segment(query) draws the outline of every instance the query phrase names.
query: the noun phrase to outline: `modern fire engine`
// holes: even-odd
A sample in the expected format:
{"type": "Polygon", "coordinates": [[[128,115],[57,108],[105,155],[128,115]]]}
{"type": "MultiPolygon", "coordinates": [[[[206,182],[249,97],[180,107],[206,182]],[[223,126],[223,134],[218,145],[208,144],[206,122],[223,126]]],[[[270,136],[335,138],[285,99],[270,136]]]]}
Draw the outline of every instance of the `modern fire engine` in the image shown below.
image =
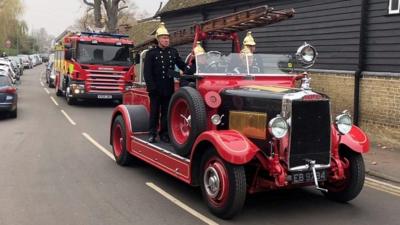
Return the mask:
{"type": "Polygon", "coordinates": [[[57,96],[65,96],[68,104],[75,104],[78,99],[98,99],[121,100],[123,91],[131,88],[134,75],[134,67],[130,55],[130,50],[133,46],[133,42],[127,36],[119,34],[99,33],[82,32],[80,33],[66,31],[56,38],[55,53],[55,67],[56,75],[55,86],[57,96]]]}

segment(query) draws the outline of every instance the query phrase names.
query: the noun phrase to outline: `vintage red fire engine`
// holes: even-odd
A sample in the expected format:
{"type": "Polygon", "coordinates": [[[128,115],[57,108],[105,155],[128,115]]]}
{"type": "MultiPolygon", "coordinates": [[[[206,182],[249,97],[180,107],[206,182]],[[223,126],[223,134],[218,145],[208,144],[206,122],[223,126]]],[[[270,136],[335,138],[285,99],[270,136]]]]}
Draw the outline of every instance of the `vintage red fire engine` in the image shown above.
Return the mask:
{"type": "Polygon", "coordinates": [[[314,47],[305,43],[292,55],[254,54],[241,54],[237,32],[290,18],[294,14],[294,10],[285,10],[277,11],[265,6],[233,14],[193,26],[190,30],[179,31],[172,34],[171,40],[180,43],[190,40],[196,45],[197,41],[209,39],[234,41],[234,53],[225,55],[215,51],[195,56],[196,72],[193,76],[188,76],[195,81],[184,87],[178,87],[169,105],[168,121],[171,143],[147,143],[149,100],[141,73],[142,63],[147,50],[141,51],[134,88],[124,93],[124,103],[115,108],[112,117],[110,140],[117,163],[123,166],[140,159],[193,186],[200,186],[204,197],[211,212],[222,218],[227,219],[237,214],[243,206],[246,195],[261,191],[314,186],[330,199],[341,202],[346,202],[355,198],[362,190],[365,174],[362,153],[369,151],[369,142],[365,133],[352,123],[351,117],[346,111],[339,115],[331,115],[330,100],[326,95],[313,91],[306,72],[296,72],[299,65],[308,68],[314,63],[317,53],[314,47]]]}

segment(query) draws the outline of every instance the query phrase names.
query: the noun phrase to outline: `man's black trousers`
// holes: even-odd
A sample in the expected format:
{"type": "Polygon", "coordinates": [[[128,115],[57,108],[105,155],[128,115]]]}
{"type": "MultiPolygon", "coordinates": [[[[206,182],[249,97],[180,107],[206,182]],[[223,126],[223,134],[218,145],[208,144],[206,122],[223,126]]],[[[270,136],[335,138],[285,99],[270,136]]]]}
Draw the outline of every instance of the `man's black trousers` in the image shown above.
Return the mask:
{"type": "Polygon", "coordinates": [[[160,130],[159,134],[160,136],[164,135],[168,135],[168,125],[167,120],[168,112],[168,108],[171,97],[171,95],[167,96],[160,95],[159,93],[149,93],[150,101],[150,111],[149,126],[149,130],[151,135],[155,135],[157,134],[157,130],[160,117],[159,117],[161,112],[160,130]]]}

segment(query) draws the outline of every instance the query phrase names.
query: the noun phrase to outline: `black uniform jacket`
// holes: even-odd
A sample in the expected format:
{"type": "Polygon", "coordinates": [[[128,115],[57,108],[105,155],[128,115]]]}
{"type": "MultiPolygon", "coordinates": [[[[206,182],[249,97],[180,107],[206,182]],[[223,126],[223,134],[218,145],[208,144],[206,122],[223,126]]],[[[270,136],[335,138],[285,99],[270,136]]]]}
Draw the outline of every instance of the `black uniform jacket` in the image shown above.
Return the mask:
{"type": "Polygon", "coordinates": [[[147,52],[144,63],[144,76],[148,92],[155,93],[165,96],[173,95],[172,94],[174,91],[174,76],[175,65],[177,65],[179,69],[184,70],[186,69],[186,64],[180,57],[176,49],[169,47],[163,49],[157,46],[147,52]]]}

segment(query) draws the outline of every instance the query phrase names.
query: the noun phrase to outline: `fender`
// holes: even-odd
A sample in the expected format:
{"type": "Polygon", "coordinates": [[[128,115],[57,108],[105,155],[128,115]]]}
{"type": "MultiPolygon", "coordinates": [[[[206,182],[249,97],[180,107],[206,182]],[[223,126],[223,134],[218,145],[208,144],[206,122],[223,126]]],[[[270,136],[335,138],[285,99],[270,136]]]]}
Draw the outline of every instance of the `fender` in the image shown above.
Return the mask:
{"type": "Polygon", "coordinates": [[[197,138],[192,150],[191,159],[192,161],[195,151],[204,150],[196,147],[200,144],[205,141],[209,142],[213,145],[220,156],[225,160],[230,163],[235,164],[243,164],[247,163],[254,158],[254,157],[259,150],[259,148],[254,144],[246,137],[239,132],[234,130],[212,130],[204,132],[197,138]]]}
{"type": "Polygon", "coordinates": [[[132,129],[130,115],[128,110],[126,106],[121,104],[120,104],[113,110],[110,128],[110,145],[112,145],[112,130],[113,122],[115,118],[118,114],[121,114],[125,122],[126,134],[126,146],[128,151],[130,151],[131,147],[131,143],[130,138],[132,133],[132,129]]]}
{"type": "Polygon", "coordinates": [[[333,132],[332,138],[334,138],[333,143],[343,144],[345,145],[354,151],[360,153],[365,153],[369,151],[370,143],[367,135],[358,127],[354,125],[353,125],[351,130],[348,134],[339,136],[339,134],[335,127],[336,126],[332,126],[332,134],[333,132]]]}

